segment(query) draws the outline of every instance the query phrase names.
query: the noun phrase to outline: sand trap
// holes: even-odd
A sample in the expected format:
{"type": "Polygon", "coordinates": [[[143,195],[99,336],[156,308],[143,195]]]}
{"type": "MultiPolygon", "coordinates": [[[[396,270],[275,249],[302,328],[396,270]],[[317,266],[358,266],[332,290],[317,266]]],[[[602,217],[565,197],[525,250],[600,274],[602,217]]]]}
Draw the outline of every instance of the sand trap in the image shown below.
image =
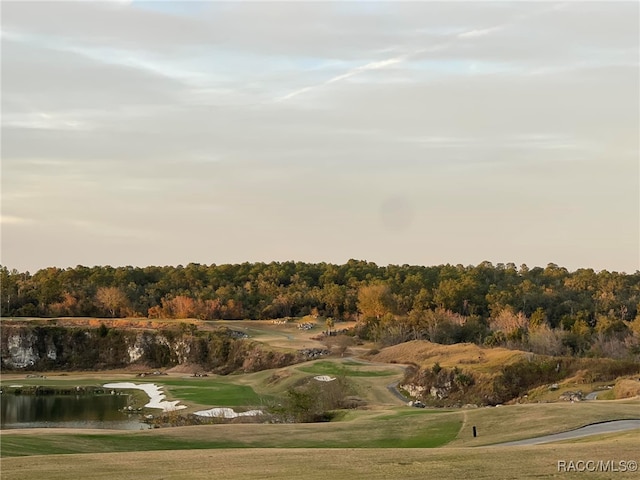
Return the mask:
{"type": "Polygon", "coordinates": [[[184,405],[178,405],[179,401],[168,401],[164,400],[165,394],[162,393],[161,388],[154,384],[137,384],[129,382],[122,382],[120,383],[110,383],[103,385],[104,388],[119,389],[135,389],[144,391],[149,396],[150,401],[144,406],[148,408],[156,408],[161,409],[166,412],[188,408],[184,405]]]}
{"type": "Polygon", "coordinates": [[[332,381],[336,379],[335,377],[331,377],[326,375],[321,375],[319,376],[315,376],[314,379],[318,381],[324,382],[328,382],[332,381]]]}
{"type": "Polygon", "coordinates": [[[207,410],[195,412],[195,415],[206,417],[229,418],[236,418],[242,416],[254,416],[261,415],[264,413],[260,410],[251,410],[244,412],[236,412],[231,408],[225,408],[218,407],[207,410]]]}

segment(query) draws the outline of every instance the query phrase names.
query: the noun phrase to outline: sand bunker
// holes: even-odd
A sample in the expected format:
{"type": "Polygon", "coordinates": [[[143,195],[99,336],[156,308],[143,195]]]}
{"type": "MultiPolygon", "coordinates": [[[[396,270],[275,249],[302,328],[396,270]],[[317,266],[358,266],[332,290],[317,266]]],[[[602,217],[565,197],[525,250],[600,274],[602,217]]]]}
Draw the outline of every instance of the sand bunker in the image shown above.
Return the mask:
{"type": "Polygon", "coordinates": [[[321,375],[319,376],[315,376],[314,379],[318,381],[324,382],[328,382],[332,381],[336,379],[335,377],[331,377],[326,375],[321,375]]]}
{"type": "Polygon", "coordinates": [[[236,418],[242,416],[254,416],[261,415],[264,413],[260,410],[251,410],[243,412],[236,412],[230,408],[225,408],[218,407],[207,410],[195,412],[195,415],[206,417],[229,418],[236,418]]]}
{"type": "Polygon", "coordinates": [[[165,412],[178,410],[188,408],[183,405],[178,405],[179,401],[168,401],[164,400],[165,394],[161,392],[161,388],[154,384],[138,384],[127,382],[121,382],[119,383],[110,383],[103,385],[104,388],[117,389],[135,389],[144,391],[149,396],[150,401],[144,406],[148,408],[156,408],[161,409],[165,412]]]}

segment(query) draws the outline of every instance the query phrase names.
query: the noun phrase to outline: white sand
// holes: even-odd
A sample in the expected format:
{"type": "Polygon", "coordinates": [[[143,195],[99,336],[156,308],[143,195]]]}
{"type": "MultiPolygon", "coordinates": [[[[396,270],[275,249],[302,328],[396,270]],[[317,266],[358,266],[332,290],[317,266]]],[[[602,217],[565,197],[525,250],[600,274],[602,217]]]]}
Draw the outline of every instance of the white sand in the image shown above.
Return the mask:
{"type": "Polygon", "coordinates": [[[118,383],[110,383],[103,385],[104,388],[119,389],[135,389],[144,391],[149,396],[150,401],[144,406],[148,408],[156,408],[161,409],[165,412],[178,410],[188,408],[184,405],[178,405],[179,401],[168,401],[164,400],[165,396],[160,387],[154,384],[137,384],[129,382],[122,382],[118,383]]]}
{"type": "Polygon", "coordinates": [[[324,375],[319,375],[321,376],[315,376],[314,379],[318,381],[325,382],[329,382],[334,380],[337,378],[324,375]]]}
{"type": "Polygon", "coordinates": [[[217,407],[207,410],[195,412],[195,415],[206,417],[230,418],[234,418],[242,416],[252,416],[261,415],[264,413],[259,410],[251,410],[244,412],[236,412],[232,409],[228,408],[217,407]]]}

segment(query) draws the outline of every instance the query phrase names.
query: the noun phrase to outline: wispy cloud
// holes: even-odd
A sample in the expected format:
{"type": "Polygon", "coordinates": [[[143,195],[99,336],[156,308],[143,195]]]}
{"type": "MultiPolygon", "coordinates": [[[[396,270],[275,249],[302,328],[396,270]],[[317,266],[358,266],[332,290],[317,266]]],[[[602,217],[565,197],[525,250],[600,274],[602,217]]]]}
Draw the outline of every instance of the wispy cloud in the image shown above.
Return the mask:
{"type": "Polygon", "coordinates": [[[299,96],[334,83],[348,79],[358,75],[373,71],[385,69],[395,66],[425,53],[443,50],[455,45],[457,41],[463,41],[491,35],[535,17],[557,11],[565,7],[561,4],[555,5],[529,13],[516,15],[514,18],[504,23],[486,28],[474,29],[453,35],[449,34],[444,37],[450,37],[443,41],[429,47],[420,48],[385,60],[373,61],[354,68],[342,74],[333,77],[321,83],[300,88],[280,97],[275,98],[273,102],[277,103],[287,101],[299,96]]]}
{"type": "Polygon", "coordinates": [[[33,113],[23,113],[13,114],[9,113],[2,116],[2,127],[8,127],[32,129],[55,130],[69,130],[74,131],[83,130],[87,131],[95,127],[85,119],[81,113],[71,113],[67,114],[59,112],[35,112],[33,113]]]}
{"type": "Polygon", "coordinates": [[[276,98],[273,102],[280,102],[288,100],[302,94],[330,84],[344,80],[369,71],[373,71],[390,67],[406,60],[411,55],[407,54],[394,57],[386,60],[370,62],[364,65],[359,66],[344,73],[333,77],[328,80],[317,85],[301,88],[281,97],[276,98]]]}
{"type": "Polygon", "coordinates": [[[33,223],[33,219],[29,218],[2,214],[0,217],[0,223],[8,225],[16,225],[33,223]]]}
{"type": "Polygon", "coordinates": [[[472,30],[468,31],[458,34],[457,37],[462,39],[467,38],[471,38],[483,36],[496,32],[504,28],[504,26],[496,26],[491,28],[472,30]]]}

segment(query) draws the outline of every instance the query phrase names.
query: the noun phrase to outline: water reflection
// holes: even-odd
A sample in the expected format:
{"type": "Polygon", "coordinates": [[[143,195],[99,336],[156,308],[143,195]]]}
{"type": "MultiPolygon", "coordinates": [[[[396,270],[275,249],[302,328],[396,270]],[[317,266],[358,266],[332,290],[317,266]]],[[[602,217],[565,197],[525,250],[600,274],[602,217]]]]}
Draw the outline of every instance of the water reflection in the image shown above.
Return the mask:
{"type": "Polygon", "coordinates": [[[87,428],[134,429],[148,428],[148,426],[140,421],[139,415],[121,412],[127,405],[128,395],[24,395],[2,394],[0,398],[1,413],[0,422],[0,428],[4,429],[50,427],[87,428]]]}

